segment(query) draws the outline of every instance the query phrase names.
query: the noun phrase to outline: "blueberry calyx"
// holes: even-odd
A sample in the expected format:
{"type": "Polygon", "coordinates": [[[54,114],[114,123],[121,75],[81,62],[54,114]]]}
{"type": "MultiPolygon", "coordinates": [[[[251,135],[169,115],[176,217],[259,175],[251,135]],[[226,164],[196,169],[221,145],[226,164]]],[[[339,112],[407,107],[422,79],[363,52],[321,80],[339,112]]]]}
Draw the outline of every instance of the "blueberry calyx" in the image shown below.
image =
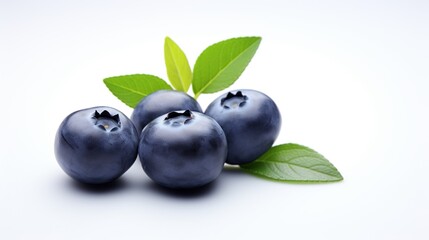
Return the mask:
{"type": "Polygon", "coordinates": [[[106,110],[105,110],[100,113],[99,113],[96,109],[92,118],[94,121],[94,125],[103,130],[108,132],[112,132],[117,131],[121,127],[121,123],[118,114],[112,115],[106,110]]]}
{"type": "Polygon", "coordinates": [[[191,111],[189,110],[187,110],[182,113],[173,111],[173,112],[168,113],[164,120],[165,120],[164,124],[170,124],[173,126],[179,126],[181,125],[190,123],[190,122],[194,117],[191,111]]]}
{"type": "Polygon", "coordinates": [[[248,99],[249,98],[245,95],[243,95],[241,91],[237,91],[236,94],[234,94],[230,92],[228,92],[227,96],[221,99],[221,106],[226,109],[241,107],[243,107],[248,99]]]}

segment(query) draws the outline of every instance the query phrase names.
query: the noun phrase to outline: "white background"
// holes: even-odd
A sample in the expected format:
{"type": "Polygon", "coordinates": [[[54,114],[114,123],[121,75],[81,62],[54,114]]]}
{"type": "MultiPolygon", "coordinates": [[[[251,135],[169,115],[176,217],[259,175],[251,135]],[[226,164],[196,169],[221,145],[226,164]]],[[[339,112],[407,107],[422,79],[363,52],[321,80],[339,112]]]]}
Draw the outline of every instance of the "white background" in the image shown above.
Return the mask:
{"type": "MultiPolygon", "coordinates": [[[[1,1],[0,5],[0,79],[1,83],[0,194],[0,239],[429,239],[429,193],[428,114],[429,66],[429,1],[234,1],[230,0],[202,1],[1,1]],[[154,74],[166,79],[163,57],[163,40],[168,34],[186,53],[192,66],[201,51],[210,44],[232,37],[255,35],[264,37],[255,57],[241,77],[231,88],[252,88],[265,92],[277,102],[283,117],[282,131],[276,144],[292,142],[309,146],[326,156],[343,174],[345,181],[329,184],[294,184],[271,182],[233,170],[226,170],[215,183],[203,191],[183,193],[159,189],[145,176],[138,162],[115,184],[104,188],[88,189],[75,183],[64,174],[56,162],[53,152],[54,135],[61,121],[72,111],[98,105],[110,105],[129,115],[133,111],[109,93],[102,81],[104,77],[137,73],[154,74]]],[[[202,95],[199,99],[203,108],[219,94],[202,95]]]]}

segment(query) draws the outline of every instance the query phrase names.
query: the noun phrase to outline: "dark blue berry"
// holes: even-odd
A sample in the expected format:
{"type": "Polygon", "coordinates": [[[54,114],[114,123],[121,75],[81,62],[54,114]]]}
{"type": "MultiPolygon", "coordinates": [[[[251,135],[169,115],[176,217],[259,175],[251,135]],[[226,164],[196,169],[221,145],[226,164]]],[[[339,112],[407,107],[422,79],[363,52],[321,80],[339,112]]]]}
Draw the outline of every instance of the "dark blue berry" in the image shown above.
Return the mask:
{"type": "Polygon", "coordinates": [[[159,117],[152,121],[143,129],[139,146],[139,157],[143,168],[146,173],[152,180],[161,185],[171,188],[192,188],[202,186],[213,181],[220,175],[226,158],[227,150],[227,145],[225,136],[223,131],[217,122],[210,117],[198,112],[187,111],[174,111],[159,117]]]}
{"type": "Polygon", "coordinates": [[[119,111],[113,108],[102,106],[80,110],[72,113],[63,120],[57,132],[55,140],[55,155],[58,162],[61,167],[69,176],[78,181],[83,183],[96,184],[108,183],[116,179],[126,172],[135,161],[137,156],[138,140],[138,133],[129,118],[119,111]]]}
{"type": "Polygon", "coordinates": [[[228,154],[226,162],[230,164],[241,164],[250,162],[255,160],[269,149],[273,144],[279,133],[281,125],[281,116],[279,110],[273,100],[266,95],[258,91],[252,90],[236,90],[224,94],[213,101],[208,107],[204,113],[213,118],[220,124],[226,135],[228,144],[228,154]]]}

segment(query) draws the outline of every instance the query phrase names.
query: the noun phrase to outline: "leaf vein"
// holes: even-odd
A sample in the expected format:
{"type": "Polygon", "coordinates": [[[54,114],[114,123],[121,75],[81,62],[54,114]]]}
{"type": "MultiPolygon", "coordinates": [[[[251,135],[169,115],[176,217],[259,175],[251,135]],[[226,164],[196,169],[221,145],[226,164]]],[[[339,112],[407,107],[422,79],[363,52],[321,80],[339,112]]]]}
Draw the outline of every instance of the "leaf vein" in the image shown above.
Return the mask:
{"type": "MultiPolygon", "coordinates": [[[[234,58],[229,61],[227,65],[226,65],[222,68],[220,68],[216,75],[209,80],[196,94],[197,96],[204,92],[204,90],[214,82],[229,66],[234,63],[236,59],[237,59],[246,53],[251,49],[251,47],[258,43],[258,41],[256,41],[250,45],[243,51],[234,58]]],[[[220,50],[223,51],[224,51],[224,49],[220,50]]]]}

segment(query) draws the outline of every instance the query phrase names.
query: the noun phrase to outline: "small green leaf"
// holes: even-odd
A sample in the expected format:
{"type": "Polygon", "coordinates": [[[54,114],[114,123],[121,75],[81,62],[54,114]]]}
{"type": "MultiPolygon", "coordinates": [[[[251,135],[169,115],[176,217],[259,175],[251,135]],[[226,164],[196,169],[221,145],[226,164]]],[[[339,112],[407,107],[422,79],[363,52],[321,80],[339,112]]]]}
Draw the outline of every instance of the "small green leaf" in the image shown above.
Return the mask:
{"type": "Polygon", "coordinates": [[[261,41],[261,37],[243,37],[239,38],[234,38],[219,42],[206,48],[200,55],[195,63],[192,84],[194,93],[196,98],[202,93],[212,93],[223,90],[233,84],[239,77],[245,69],[253,57],[261,41]]]}
{"type": "Polygon", "coordinates": [[[264,177],[269,179],[281,181],[310,182],[330,182],[343,180],[342,176],[336,168],[325,158],[320,154],[310,148],[296,144],[284,144],[273,147],[258,159],[253,162],[246,164],[240,166],[243,170],[252,174],[264,177]]]}
{"type": "Polygon", "coordinates": [[[173,40],[166,36],[164,47],[164,55],[168,78],[175,89],[185,92],[187,92],[190,86],[192,79],[192,72],[185,54],[177,44],[173,40]]]}
{"type": "Polygon", "coordinates": [[[107,78],[103,80],[105,84],[112,93],[119,99],[127,105],[133,108],[138,104],[141,99],[150,94],[158,90],[167,89],[173,89],[164,80],[158,77],[152,75],[144,74],[136,74],[132,75],[128,75],[112,77],[107,78]]]}

